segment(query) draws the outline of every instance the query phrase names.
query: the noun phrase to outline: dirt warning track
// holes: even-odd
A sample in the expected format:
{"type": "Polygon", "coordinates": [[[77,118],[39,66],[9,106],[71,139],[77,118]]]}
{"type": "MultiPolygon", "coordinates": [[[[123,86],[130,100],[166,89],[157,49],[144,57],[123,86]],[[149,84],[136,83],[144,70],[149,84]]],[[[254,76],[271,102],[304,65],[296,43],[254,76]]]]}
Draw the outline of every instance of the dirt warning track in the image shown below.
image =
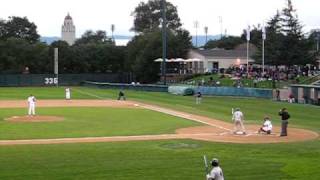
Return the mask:
{"type": "MultiPolygon", "coordinates": [[[[71,138],[53,139],[42,139],[20,140],[1,140],[0,145],[36,144],[49,144],[72,143],[106,142],[129,141],[154,140],[177,139],[190,139],[217,142],[240,143],[270,143],[291,142],[304,141],[316,139],[320,136],[316,133],[308,130],[293,128],[288,128],[289,134],[287,137],[279,137],[279,127],[274,127],[274,133],[270,135],[257,134],[256,132],[260,126],[254,125],[246,125],[247,133],[246,135],[236,135],[232,134],[233,124],[211,118],[178,111],[153,105],[138,102],[130,101],[100,100],[37,100],[37,107],[102,107],[125,108],[142,108],[151,110],[198,122],[203,124],[203,126],[186,128],[176,130],[176,134],[151,135],[131,136],[96,137],[71,138]]],[[[0,108],[21,108],[26,107],[26,101],[12,100],[10,101],[0,101],[0,108]]]]}

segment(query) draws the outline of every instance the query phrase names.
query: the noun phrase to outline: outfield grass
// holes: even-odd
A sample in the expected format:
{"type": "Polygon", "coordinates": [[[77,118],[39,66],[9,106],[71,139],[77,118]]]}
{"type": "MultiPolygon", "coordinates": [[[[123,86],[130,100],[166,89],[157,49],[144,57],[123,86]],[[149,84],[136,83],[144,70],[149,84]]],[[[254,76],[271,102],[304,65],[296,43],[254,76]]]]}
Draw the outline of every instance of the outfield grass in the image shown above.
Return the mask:
{"type": "MultiPolygon", "coordinates": [[[[142,179],[163,180],[179,180],[183,179],[192,180],[204,179],[204,171],[202,157],[205,153],[209,157],[219,157],[226,179],[237,180],[268,180],[283,179],[318,180],[320,176],[320,139],[312,141],[293,143],[265,144],[239,144],[217,143],[187,140],[128,142],[46,145],[0,146],[0,179],[91,179],[126,180],[142,179]]],[[[226,121],[230,121],[231,107],[240,107],[245,114],[247,120],[251,123],[261,123],[262,118],[266,114],[271,116],[274,124],[279,124],[278,110],[283,107],[287,107],[292,116],[290,120],[289,131],[292,126],[301,127],[320,132],[320,108],[316,106],[281,103],[263,99],[220,97],[204,97],[202,104],[197,106],[193,97],[176,96],[165,93],[160,93],[125,91],[128,100],[137,100],[170,108],[220,119],[226,121]]],[[[64,88],[41,88],[37,89],[31,88],[0,88],[0,99],[26,99],[30,92],[34,94],[40,99],[47,99],[64,98],[64,88]]],[[[86,99],[91,98],[116,99],[119,90],[110,90],[73,87],[73,98],[86,99]]],[[[40,108],[48,113],[59,113],[52,108],[40,108]]],[[[3,115],[4,110],[0,114],[3,115]]]]}
{"type": "MultiPolygon", "coordinates": [[[[20,87],[18,88],[14,87],[10,87],[8,88],[0,88],[0,100],[9,100],[26,99],[27,101],[27,97],[31,94],[35,95],[37,99],[64,99],[65,97],[65,88],[61,87],[20,87]]],[[[79,99],[88,99],[93,98],[91,96],[79,93],[73,90],[72,94],[72,98],[79,99]]]]}
{"type": "Polygon", "coordinates": [[[174,141],[158,141],[103,143],[81,144],[49,145],[10,146],[0,147],[0,167],[1,171],[0,175],[0,179],[32,180],[35,179],[82,179],[133,180],[138,179],[142,180],[146,179],[159,180],[195,180],[204,179],[204,168],[202,155],[206,154],[210,158],[215,157],[219,158],[225,175],[225,179],[238,180],[261,180],[288,179],[315,180],[319,179],[320,175],[320,158],[319,141],[306,142],[302,143],[283,144],[269,144],[255,145],[211,143],[187,140],[179,140],[174,141]]]}
{"type": "Polygon", "coordinates": [[[66,118],[62,121],[58,122],[32,123],[15,123],[2,120],[7,117],[10,117],[20,115],[25,115],[27,109],[0,109],[0,139],[29,139],[79,137],[123,136],[130,135],[145,135],[174,133],[176,129],[186,127],[201,125],[195,122],[186,120],[165,114],[143,109],[109,108],[84,108],[86,107],[73,108],[67,107],[69,108],[37,108],[37,113],[43,115],[59,116],[66,118]]]}

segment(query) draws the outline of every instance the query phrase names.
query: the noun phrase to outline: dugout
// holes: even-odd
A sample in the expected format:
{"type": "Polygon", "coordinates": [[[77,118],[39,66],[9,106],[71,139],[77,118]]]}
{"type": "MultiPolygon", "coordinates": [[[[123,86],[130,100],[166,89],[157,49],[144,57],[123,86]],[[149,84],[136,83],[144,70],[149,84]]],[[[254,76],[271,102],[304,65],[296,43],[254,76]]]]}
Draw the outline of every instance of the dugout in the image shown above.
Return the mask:
{"type": "Polygon", "coordinates": [[[294,97],[296,102],[299,103],[311,104],[320,105],[320,86],[308,85],[291,85],[290,87],[290,91],[293,96],[294,97]]]}

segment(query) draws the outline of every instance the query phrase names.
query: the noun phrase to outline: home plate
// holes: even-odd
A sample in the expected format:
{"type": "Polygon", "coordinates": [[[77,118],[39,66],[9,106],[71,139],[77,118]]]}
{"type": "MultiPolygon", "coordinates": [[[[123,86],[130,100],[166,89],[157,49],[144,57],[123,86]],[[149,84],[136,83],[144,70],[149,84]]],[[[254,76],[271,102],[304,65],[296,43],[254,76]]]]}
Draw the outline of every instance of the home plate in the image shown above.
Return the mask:
{"type": "Polygon", "coordinates": [[[233,134],[240,135],[245,135],[247,133],[243,132],[236,132],[233,134]]]}

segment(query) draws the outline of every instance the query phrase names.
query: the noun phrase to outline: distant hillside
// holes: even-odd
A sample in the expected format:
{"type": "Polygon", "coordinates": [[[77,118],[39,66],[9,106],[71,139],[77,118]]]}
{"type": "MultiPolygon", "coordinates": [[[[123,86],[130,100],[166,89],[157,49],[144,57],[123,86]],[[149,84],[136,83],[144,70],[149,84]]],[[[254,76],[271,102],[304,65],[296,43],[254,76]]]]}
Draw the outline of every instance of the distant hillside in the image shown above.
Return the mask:
{"type": "MultiPolygon", "coordinates": [[[[119,44],[120,45],[126,45],[128,41],[130,41],[132,38],[132,36],[119,35],[115,35],[114,37],[117,45],[119,44]]],[[[40,41],[43,42],[44,42],[49,45],[53,43],[55,41],[61,40],[60,39],[60,37],[52,37],[42,36],[44,37],[40,37],[40,41]]]]}
{"type": "MultiPolygon", "coordinates": [[[[198,47],[204,46],[206,43],[206,36],[202,35],[199,35],[197,38],[198,39],[197,42],[198,47]]],[[[208,35],[207,37],[207,41],[211,40],[215,40],[220,39],[220,35],[208,35]]],[[[192,43],[195,47],[196,46],[196,37],[194,34],[192,37],[192,43]]]]}
{"type": "MultiPolygon", "coordinates": [[[[116,35],[114,36],[117,45],[124,45],[134,37],[132,36],[120,35],[116,35]]],[[[41,43],[42,42],[44,42],[49,45],[53,42],[56,41],[60,40],[60,38],[58,37],[50,37],[44,36],[40,38],[41,43]]],[[[205,45],[205,41],[206,39],[204,35],[199,35],[198,38],[198,47],[204,46],[205,45]]],[[[211,40],[215,40],[220,38],[220,35],[210,35],[207,37],[207,41],[211,40]]],[[[192,43],[195,47],[196,45],[196,37],[194,36],[192,36],[192,43]]]]}
{"type": "Polygon", "coordinates": [[[58,37],[50,37],[42,36],[44,37],[40,37],[40,41],[43,42],[44,42],[49,45],[55,41],[57,41],[61,39],[58,37]]]}

